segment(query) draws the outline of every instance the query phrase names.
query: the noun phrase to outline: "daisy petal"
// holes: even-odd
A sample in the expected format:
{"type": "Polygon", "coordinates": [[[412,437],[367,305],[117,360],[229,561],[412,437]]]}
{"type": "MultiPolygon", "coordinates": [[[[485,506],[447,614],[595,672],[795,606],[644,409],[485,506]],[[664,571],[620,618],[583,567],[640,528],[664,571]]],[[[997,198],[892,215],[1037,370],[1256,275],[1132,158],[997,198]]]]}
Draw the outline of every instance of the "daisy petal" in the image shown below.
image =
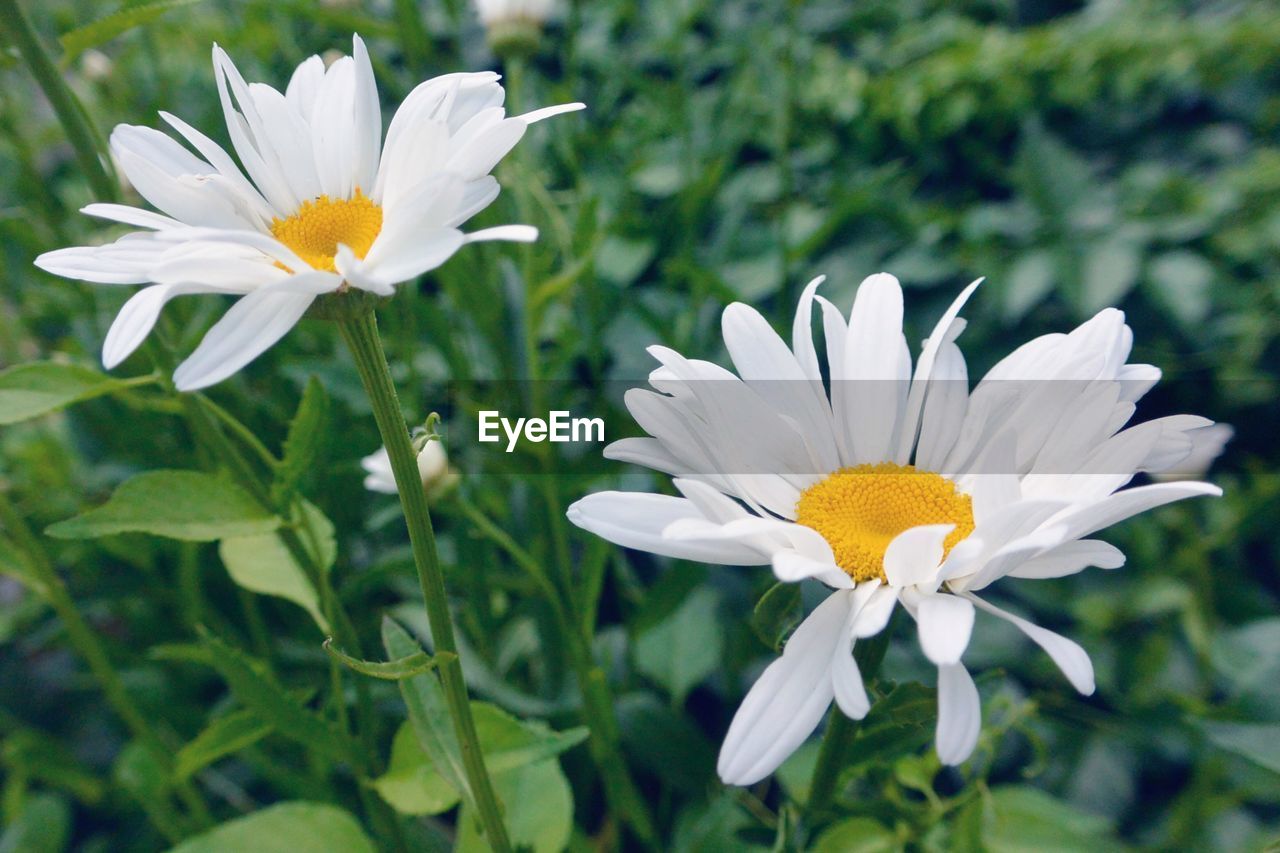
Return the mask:
{"type": "Polygon", "coordinates": [[[916,614],[920,644],[927,658],[936,665],[943,666],[958,663],[969,642],[974,622],[974,609],[972,603],[958,595],[944,594],[921,595],[916,605],[916,614]]]}
{"type": "Polygon", "coordinates": [[[180,391],[197,390],[220,382],[244,367],[276,342],[297,323],[318,294],[336,289],[339,277],[326,273],[309,273],[290,277],[282,282],[256,290],[237,301],[209,331],[194,352],[174,372],[174,383],[180,391]]]}
{"type": "Polygon", "coordinates": [[[1091,695],[1095,689],[1094,672],[1090,658],[1083,648],[1073,641],[1054,632],[1039,626],[987,602],[970,593],[961,593],[980,608],[1012,623],[1048,653],[1076,689],[1084,695],[1091,695]]]}
{"type": "Polygon", "coordinates": [[[980,698],[972,678],[963,665],[957,663],[938,667],[938,719],[936,731],[936,747],[939,758],[944,765],[956,766],[966,760],[975,748],[981,727],[981,707],[980,698]]]}
{"type": "Polygon", "coordinates": [[[883,558],[884,571],[890,585],[900,588],[933,580],[942,561],[944,541],[956,527],[952,524],[915,526],[897,535],[886,548],[883,558]]]}
{"type": "Polygon", "coordinates": [[[694,504],[687,499],[655,494],[605,491],[589,495],[570,506],[566,514],[572,523],[618,545],[676,558],[728,565],[766,565],[770,559],[758,551],[735,541],[674,540],[662,537],[663,531],[673,523],[683,519],[705,520],[694,504]]]}
{"type": "Polygon", "coordinates": [[[772,773],[815,729],[833,699],[831,668],[834,650],[848,641],[846,626],[853,593],[839,590],[831,595],[811,613],[789,639],[781,657],[768,667],[752,687],[733,719],[720,752],[717,769],[722,780],[728,784],[750,785],[772,773]]]}

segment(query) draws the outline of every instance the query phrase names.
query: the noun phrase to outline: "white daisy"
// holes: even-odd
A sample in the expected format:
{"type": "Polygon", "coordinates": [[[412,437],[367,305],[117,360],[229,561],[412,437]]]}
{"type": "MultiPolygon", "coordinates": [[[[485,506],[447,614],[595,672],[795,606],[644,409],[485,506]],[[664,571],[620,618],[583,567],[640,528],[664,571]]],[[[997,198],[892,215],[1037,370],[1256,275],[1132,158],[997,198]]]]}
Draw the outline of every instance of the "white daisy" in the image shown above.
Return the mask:
{"type": "Polygon", "coordinates": [[[530,123],[584,106],[567,104],[506,118],[498,75],[488,72],[444,75],[422,83],[410,93],[391,120],[383,141],[381,111],[371,65],[363,41],[356,35],[352,57],[341,57],[327,68],[317,55],[298,65],[284,94],[263,83],[246,83],[226,53],[214,45],[213,64],[228,131],[240,165],[210,138],[167,111],[160,116],[191,148],[152,128],[119,124],[111,135],[111,150],[132,187],[161,213],[117,204],[89,204],[82,212],[140,228],[105,246],[68,248],[42,254],[35,263],[53,274],[105,284],[152,284],[127,301],[107,334],[102,355],[107,369],[116,366],[143,342],[168,299],[189,293],[222,293],[240,296],[173,376],[180,390],[193,390],[222,381],[259,355],[295,325],[317,296],[351,287],[389,296],[397,285],[440,265],[465,243],[483,240],[533,241],[537,230],[518,224],[463,234],[458,227],[493,201],[500,189],[490,170],[521,138],[530,123]]]}
{"type": "Polygon", "coordinates": [[[1154,366],[1126,363],[1133,337],[1120,311],[1108,308],[1070,333],[1040,337],[1014,350],[969,391],[966,364],[955,342],[965,323],[957,316],[977,281],[950,306],[925,342],[914,369],[902,329],[903,297],[897,280],[883,273],[863,281],[847,319],[809,283],[800,300],[789,348],[755,309],[736,303],[723,311],[723,337],[738,374],[657,346],[649,350],[662,365],[649,376],[655,391],[631,389],[625,402],[648,436],[614,442],[605,454],[671,474],[682,496],[608,491],[587,496],[568,509],[572,522],[620,545],[671,557],[734,565],[769,565],[783,582],[815,578],[832,589],[752,687],[729,728],[718,761],[719,774],[726,783],[749,785],[772,773],[815,729],[832,701],[855,720],[869,712],[869,701],[851,651],[854,642],[882,631],[899,602],[915,619],[923,653],[938,668],[937,752],[946,765],[966,760],[981,729],[979,696],[961,658],[969,642],[976,607],[1012,622],[1047,652],[1081,693],[1094,691],[1090,658],[1077,643],[996,607],[976,594],[1000,578],[1051,578],[1124,563],[1123,553],[1091,536],[1111,524],[1165,503],[1221,490],[1201,482],[1162,483],[1120,490],[1136,473],[1173,467],[1192,450],[1189,434],[1211,422],[1191,415],[1162,418],[1122,430],[1138,400],[1161,375],[1154,366]],[[827,391],[811,329],[813,304],[819,304],[825,340],[827,391]]]}
{"type": "MultiPolygon", "coordinates": [[[[430,440],[425,442],[417,455],[418,471],[423,484],[429,491],[437,484],[443,482],[450,474],[446,452],[439,440],[430,440]]],[[[367,490],[387,494],[397,494],[398,490],[394,477],[388,452],[384,446],[374,453],[362,458],[361,465],[366,474],[363,484],[367,490]]]]}

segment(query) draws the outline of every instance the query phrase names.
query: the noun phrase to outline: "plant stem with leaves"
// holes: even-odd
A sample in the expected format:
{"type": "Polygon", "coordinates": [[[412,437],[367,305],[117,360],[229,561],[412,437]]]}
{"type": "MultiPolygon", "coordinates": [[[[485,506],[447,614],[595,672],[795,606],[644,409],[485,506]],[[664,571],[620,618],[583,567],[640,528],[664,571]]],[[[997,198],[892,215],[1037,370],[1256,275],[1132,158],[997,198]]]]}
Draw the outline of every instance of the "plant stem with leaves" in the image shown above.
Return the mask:
{"type": "Polygon", "coordinates": [[[440,676],[466,773],[489,846],[496,851],[509,851],[510,847],[497,799],[481,752],[464,681],[430,515],[407,425],[402,413],[372,310],[365,307],[340,321],[340,329],[350,349],[374,413],[380,435],[387,450],[408,527],[414,559],[428,615],[435,653],[446,652],[455,655],[440,668],[440,676]]]}

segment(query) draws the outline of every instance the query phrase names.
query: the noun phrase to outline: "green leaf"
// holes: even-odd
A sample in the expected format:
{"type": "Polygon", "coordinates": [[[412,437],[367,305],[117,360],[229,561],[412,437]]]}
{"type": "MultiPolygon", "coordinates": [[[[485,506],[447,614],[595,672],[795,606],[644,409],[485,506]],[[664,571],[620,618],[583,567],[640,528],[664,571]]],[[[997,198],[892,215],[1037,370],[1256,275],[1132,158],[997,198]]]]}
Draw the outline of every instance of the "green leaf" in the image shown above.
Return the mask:
{"type": "Polygon", "coordinates": [[[1155,300],[1162,304],[1176,320],[1186,327],[1193,327],[1205,320],[1211,308],[1211,295],[1210,290],[1215,274],[1212,266],[1200,254],[1185,250],[1176,250],[1161,254],[1152,263],[1147,280],[1147,290],[1155,300]]]}
{"type": "Polygon", "coordinates": [[[522,721],[494,705],[482,702],[471,702],[472,711],[486,766],[491,773],[501,773],[555,757],[587,739],[590,730],[586,727],[577,727],[559,732],[552,730],[544,723],[534,720],[522,721]]]}
{"type": "Polygon", "coordinates": [[[267,533],[254,536],[225,538],[219,544],[219,555],[230,576],[239,586],[256,593],[284,598],[305,608],[324,634],[331,633],[331,628],[320,609],[317,591],[277,533],[267,533]]]}
{"type": "Polygon", "coordinates": [[[1116,305],[1126,296],[1137,280],[1142,258],[1142,245],[1131,238],[1121,235],[1115,235],[1091,246],[1085,255],[1082,273],[1081,294],[1083,314],[1091,314],[1103,308],[1116,305]]]}
{"type": "MultiPolygon", "coordinates": [[[[436,768],[448,783],[466,799],[470,801],[472,794],[467,782],[459,745],[453,729],[442,687],[435,673],[425,673],[399,681],[400,688],[417,741],[436,768]]],[[[393,659],[408,657],[422,650],[419,644],[394,620],[383,617],[382,628],[384,647],[389,657],[393,659]]]]}
{"type": "Polygon", "coordinates": [[[284,505],[295,492],[303,479],[321,460],[329,432],[330,414],[329,401],[323,385],[315,376],[310,376],[285,440],[283,456],[277,468],[272,490],[273,499],[277,505],[284,505]]]}
{"type": "Polygon", "coordinates": [[[51,794],[41,793],[28,796],[16,818],[6,825],[0,839],[0,853],[59,853],[65,849],[70,832],[70,809],[63,798],[51,794]]]}
{"type": "Polygon", "coordinates": [[[224,823],[171,849],[169,853],[224,853],[228,851],[242,851],[254,853],[294,853],[301,850],[310,853],[374,853],[374,846],[354,817],[345,810],[326,804],[296,801],[276,804],[224,823]]]}
{"type": "Polygon", "coordinates": [[[0,574],[8,575],[18,580],[34,592],[42,597],[47,595],[48,587],[41,578],[39,573],[32,565],[28,557],[7,539],[0,537],[0,574]]]}
{"type": "Polygon", "coordinates": [[[84,51],[101,45],[136,27],[152,22],[171,9],[194,4],[198,0],[155,0],[155,2],[129,6],[107,16],[63,34],[59,39],[64,51],[60,63],[65,68],[84,51]]]}
{"type": "Polygon", "coordinates": [[[228,537],[259,535],[276,529],[281,522],[239,487],[215,475],[193,471],[161,470],[139,474],[120,485],[104,505],[50,526],[45,532],[50,536],[69,539],[90,538],[130,532],[143,533],[188,541],[208,541],[228,537]]]}
{"type": "Polygon", "coordinates": [[[1212,743],[1220,748],[1244,758],[1256,765],[1280,774],[1280,723],[1246,723],[1210,721],[1203,723],[1204,731],[1212,743]]]}
{"type": "Polygon", "coordinates": [[[442,652],[435,655],[429,655],[423,650],[389,662],[374,662],[357,659],[350,656],[333,646],[331,637],[323,642],[323,649],[333,658],[354,671],[376,678],[387,680],[401,680],[431,671],[441,664],[449,662],[456,658],[455,654],[442,652]]]}
{"type": "Polygon", "coordinates": [[[997,788],[992,791],[983,827],[983,839],[986,849],[994,853],[1014,853],[1018,851],[1035,850],[1039,853],[1074,853],[1081,850],[1117,850],[1124,849],[1112,835],[1108,821],[1100,817],[1082,812],[1038,789],[1025,786],[1010,785],[997,788]]]}
{"type": "Polygon", "coordinates": [[[73,404],[115,392],[122,389],[156,381],[155,377],[149,376],[126,380],[114,378],[88,367],[81,365],[46,361],[21,364],[0,372],[0,425],[11,424],[59,410],[73,404]]]}
{"type": "Polygon", "coordinates": [[[770,587],[758,601],[754,609],[750,624],[757,636],[768,646],[775,651],[780,651],[784,639],[799,623],[803,615],[801,604],[800,584],[779,582],[770,587]]]}
{"type": "Polygon", "coordinates": [[[282,735],[303,744],[311,750],[338,760],[349,759],[355,748],[346,736],[327,721],[312,712],[275,682],[262,673],[245,655],[206,631],[201,631],[203,644],[210,654],[208,661],[224,679],[239,702],[282,735]]]}
{"type": "Polygon", "coordinates": [[[373,782],[374,788],[384,800],[399,812],[411,815],[432,815],[442,813],[454,807],[459,801],[459,791],[439,773],[419,743],[412,724],[406,721],[398,729],[393,740],[391,754],[387,772],[373,782]]]}
{"type": "Polygon", "coordinates": [[[709,675],[719,666],[723,643],[723,634],[717,620],[718,597],[713,590],[701,586],[692,592],[675,612],[660,624],[640,635],[635,648],[637,668],[668,689],[678,703],[682,702],[690,689],[709,675]]]}
{"type": "Polygon", "coordinates": [[[886,853],[899,849],[900,845],[894,833],[878,821],[871,817],[859,816],[844,819],[832,825],[820,835],[811,849],[812,853],[886,853]]]}
{"type": "Polygon", "coordinates": [[[225,715],[214,720],[191,741],[181,748],[175,756],[174,776],[179,780],[185,779],[222,758],[248,747],[260,740],[272,731],[272,726],[264,721],[253,711],[242,709],[225,715]]]}
{"type": "MultiPolygon", "coordinates": [[[[566,849],[572,829],[573,799],[569,785],[557,761],[547,760],[493,775],[493,783],[497,796],[504,806],[504,821],[512,843],[516,848],[541,853],[559,853],[566,849]]],[[[456,853],[488,853],[492,848],[483,838],[476,815],[465,805],[460,813],[456,853]]]]}
{"type": "Polygon", "coordinates": [[[1003,313],[1006,320],[1011,321],[1019,320],[1033,307],[1043,300],[1052,289],[1055,273],[1052,253],[1044,248],[1022,254],[1008,271],[1003,291],[1003,313]]]}

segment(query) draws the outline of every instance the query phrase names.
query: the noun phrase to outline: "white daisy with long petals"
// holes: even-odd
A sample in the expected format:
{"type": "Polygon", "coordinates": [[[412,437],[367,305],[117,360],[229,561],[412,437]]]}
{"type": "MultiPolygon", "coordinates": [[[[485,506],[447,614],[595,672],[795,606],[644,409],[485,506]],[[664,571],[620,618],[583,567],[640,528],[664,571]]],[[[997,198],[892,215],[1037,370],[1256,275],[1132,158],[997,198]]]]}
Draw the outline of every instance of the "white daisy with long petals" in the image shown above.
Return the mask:
{"type": "Polygon", "coordinates": [[[631,389],[625,402],[648,436],[612,443],[605,455],[669,473],[682,496],[608,491],[589,495],[568,509],[573,523],[620,545],[671,557],[731,565],[770,565],[780,581],[819,580],[831,590],[750,689],[725,736],[717,768],[725,783],[749,785],[769,775],[815,730],[833,700],[847,716],[860,720],[871,706],[851,650],[855,641],[881,632],[899,603],[914,617],[923,654],[938,668],[936,750],[944,764],[959,764],[972,753],[980,731],[979,695],[963,661],[978,609],[1010,621],[1049,654],[1075,688],[1086,695],[1095,690],[1091,660],[1079,644],[987,602],[983,590],[1000,579],[1045,579],[1124,564],[1121,551],[1091,536],[1111,524],[1172,501],[1221,491],[1205,482],[1175,482],[1124,488],[1136,474],[1173,468],[1192,451],[1194,433],[1211,422],[1183,414],[1124,428],[1138,401],[1161,375],[1155,366],[1127,363],[1133,336],[1120,310],[1107,309],[1068,334],[1045,335],[1017,348],[970,390],[966,363],[955,341],[965,325],[958,313],[979,282],[961,292],[925,341],[914,368],[903,329],[903,295],[897,279],[882,273],[862,282],[848,317],[816,292],[821,279],[811,282],[801,296],[789,347],[754,308],[734,303],[723,312],[723,337],[737,373],[657,346],[649,349],[661,365],[649,377],[654,390],[631,389]],[[825,339],[825,376],[810,325],[817,304],[825,339]]]}
{"type": "Polygon", "coordinates": [[[188,293],[219,293],[240,296],[175,373],[174,381],[182,391],[203,388],[229,377],[279,340],[321,294],[355,288],[386,296],[398,285],[442,264],[466,243],[484,240],[534,241],[537,229],[519,224],[463,233],[458,227],[495,200],[500,188],[490,172],[535,121],[584,107],[577,103],[549,107],[514,117],[506,117],[498,74],[488,72],[449,74],[420,83],[405,99],[383,134],[381,111],[370,59],[361,39],[355,35],[353,53],[326,66],[317,55],[299,64],[284,93],[264,83],[246,83],[224,50],[214,45],[213,66],[228,132],[240,165],[217,143],[176,116],[163,111],[160,116],[188,145],[152,128],[121,124],[111,133],[111,150],[130,183],[158,212],[118,204],[90,203],[82,212],[142,229],[103,246],[65,248],[40,255],[35,264],[53,274],[104,284],[149,284],[123,306],[104,341],[103,360],[108,370],[121,362],[146,339],[167,300],[188,293]]]}

